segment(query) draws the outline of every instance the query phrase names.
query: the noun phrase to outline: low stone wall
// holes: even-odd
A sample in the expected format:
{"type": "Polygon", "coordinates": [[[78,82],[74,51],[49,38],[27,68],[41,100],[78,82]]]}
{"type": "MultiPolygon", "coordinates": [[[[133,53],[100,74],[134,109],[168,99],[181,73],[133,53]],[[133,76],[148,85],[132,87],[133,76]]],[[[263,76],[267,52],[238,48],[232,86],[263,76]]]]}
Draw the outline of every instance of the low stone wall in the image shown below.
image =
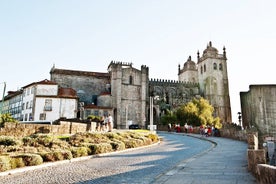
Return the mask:
{"type": "MultiPolygon", "coordinates": [[[[247,142],[247,131],[245,130],[239,130],[239,131],[234,128],[224,128],[219,130],[221,138],[222,137],[228,138],[232,139],[247,142]]],[[[162,131],[168,131],[168,129],[167,125],[157,125],[157,130],[162,131]]],[[[198,127],[193,127],[193,128],[192,132],[188,132],[191,133],[200,134],[200,128],[198,127]]],[[[183,131],[184,133],[184,128],[182,125],[180,129],[182,133],[183,131]]]]}
{"type": "Polygon", "coordinates": [[[276,167],[274,166],[263,164],[258,164],[257,167],[258,175],[261,176],[258,180],[259,183],[262,184],[274,184],[276,181],[276,167]]]}
{"type": "Polygon", "coordinates": [[[246,130],[236,130],[235,128],[231,128],[229,129],[221,129],[219,130],[220,132],[221,137],[229,138],[232,139],[246,142],[247,140],[247,134],[246,130]]]}
{"type": "Polygon", "coordinates": [[[18,136],[22,137],[31,135],[37,133],[43,133],[64,134],[74,134],[80,132],[95,131],[96,129],[96,122],[92,122],[87,124],[85,123],[72,122],[64,121],[60,121],[60,125],[40,124],[27,124],[5,123],[5,126],[2,128],[0,128],[0,135],[13,136],[18,136]]]}
{"type": "Polygon", "coordinates": [[[266,164],[266,151],[263,149],[256,150],[250,149],[249,148],[247,152],[248,158],[248,168],[249,172],[251,172],[256,178],[260,177],[258,176],[257,165],[260,164],[266,164]]]}
{"type": "Polygon", "coordinates": [[[259,149],[258,144],[258,134],[256,133],[249,133],[248,136],[248,152],[247,150],[248,156],[248,169],[256,178],[260,184],[274,184],[276,180],[276,168],[275,166],[267,165],[266,162],[266,150],[264,149],[259,149]]]}

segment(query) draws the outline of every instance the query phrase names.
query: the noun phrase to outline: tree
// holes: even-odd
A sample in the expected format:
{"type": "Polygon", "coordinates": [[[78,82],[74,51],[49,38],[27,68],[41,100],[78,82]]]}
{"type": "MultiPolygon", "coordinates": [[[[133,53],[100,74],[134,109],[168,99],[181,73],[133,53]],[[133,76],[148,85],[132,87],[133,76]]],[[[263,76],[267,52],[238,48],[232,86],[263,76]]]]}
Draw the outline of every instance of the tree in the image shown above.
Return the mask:
{"type": "Polygon", "coordinates": [[[10,115],[12,114],[7,113],[5,114],[0,114],[0,126],[4,126],[4,123],[8,122],[12,122],[16,123],[19,122],[10,115]]]}
{"type": "Polygon", "coordinates": [[[194,98],[193,100],[185,105],[184,105],[177,109],[176,115],[178,120],[184,123],[190,124],[196,126],[202,125],[205,126],[207,125],[217,127],[215,128],[220,128],[223,126],[220,122],[220,118],[218,117],[213,117],[214,108],[209,103],[206,99],[202,98],[198,99],[194,98]]]}
{"type": "Polygon", "coordinates": [[[162,124],[165,125],[176,123],[177,119],[176,115],[171,111],[167,109],[165,115],[162,116],[161,119],[162,124]]]}

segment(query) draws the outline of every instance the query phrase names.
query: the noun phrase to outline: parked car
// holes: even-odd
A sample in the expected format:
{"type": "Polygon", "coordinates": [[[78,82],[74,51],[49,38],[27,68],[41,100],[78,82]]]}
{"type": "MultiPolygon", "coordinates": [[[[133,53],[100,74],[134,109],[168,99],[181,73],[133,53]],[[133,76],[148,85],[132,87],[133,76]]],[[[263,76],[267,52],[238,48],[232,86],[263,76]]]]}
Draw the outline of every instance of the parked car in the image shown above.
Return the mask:
{"type": "Polygon", "coordinates": [[[140,129],[139,125],[137,124],[131,124],[133,125],[129,125],[129,129],[140,129]]]}

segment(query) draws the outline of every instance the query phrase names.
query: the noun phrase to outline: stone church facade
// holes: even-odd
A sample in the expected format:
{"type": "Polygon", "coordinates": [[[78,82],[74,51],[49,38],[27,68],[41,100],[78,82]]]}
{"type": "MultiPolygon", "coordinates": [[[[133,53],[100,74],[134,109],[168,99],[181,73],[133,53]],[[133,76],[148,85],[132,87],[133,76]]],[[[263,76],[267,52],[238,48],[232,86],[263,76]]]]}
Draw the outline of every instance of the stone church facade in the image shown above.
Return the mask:
{"type": "Polygon", "coordinates": [[[201,57],[198,51],[197,58],[197,64],[189,57],[184,64],[182,69],[180,65],[178,67],[178,81],[155,79],[149,79],[149,68],[143,64],[140,69],[133,68],[132,63],[114,62],[113,60],[108,67],[108,72],[104,73],[58,69],[54,67],[50,70],[51,80],[57,83],[62,87],[70,87],[77,91],[79,98],[79,108],[78,117],[85,118],[91,114],[103,116],[102,115],[113,114],[115,128],[121,129],[128,128],[128,124],[138,124],[145,129],[149,123],[149,98],[153,97],[153,116],[154,124],[158,124],[161,116],[165,109],[173,109],[184,103],[189,102],[192,98],[201,96],[207,99],[215,108],[215,116],[219,116],[223,122],[231,122],[231,110],[228,83],[226,56],[225,47],[223,50],[223,54],[219,54],[217,49],[213,47],[211,42],[209,42],[201,57]]]}

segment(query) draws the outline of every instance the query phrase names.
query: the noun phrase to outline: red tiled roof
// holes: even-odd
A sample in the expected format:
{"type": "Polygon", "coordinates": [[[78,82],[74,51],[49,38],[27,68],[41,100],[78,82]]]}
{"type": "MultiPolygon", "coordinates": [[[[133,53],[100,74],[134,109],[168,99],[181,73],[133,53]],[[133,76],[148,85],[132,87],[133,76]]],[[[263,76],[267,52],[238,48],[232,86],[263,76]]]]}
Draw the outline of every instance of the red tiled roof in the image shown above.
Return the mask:
{"type": "Polygon", "coordinates": [[[26,88],[30,86],[38,84],[53,85],[57,85],[57,83],[49,80],[48,79],[44,79],[44,80],[38,82],[34,82],[27,85],[21,88],[26,88]]]}
{"type": "Polygon", "coordinates": [[[110,74],[108,73],[93,72],[89,71],[85,71],[71,70],[62,69],[52,68],[50,72],[50,74],[57,74],[70,75],[85,76],[103,77],[110,77],[110,74]]]}

